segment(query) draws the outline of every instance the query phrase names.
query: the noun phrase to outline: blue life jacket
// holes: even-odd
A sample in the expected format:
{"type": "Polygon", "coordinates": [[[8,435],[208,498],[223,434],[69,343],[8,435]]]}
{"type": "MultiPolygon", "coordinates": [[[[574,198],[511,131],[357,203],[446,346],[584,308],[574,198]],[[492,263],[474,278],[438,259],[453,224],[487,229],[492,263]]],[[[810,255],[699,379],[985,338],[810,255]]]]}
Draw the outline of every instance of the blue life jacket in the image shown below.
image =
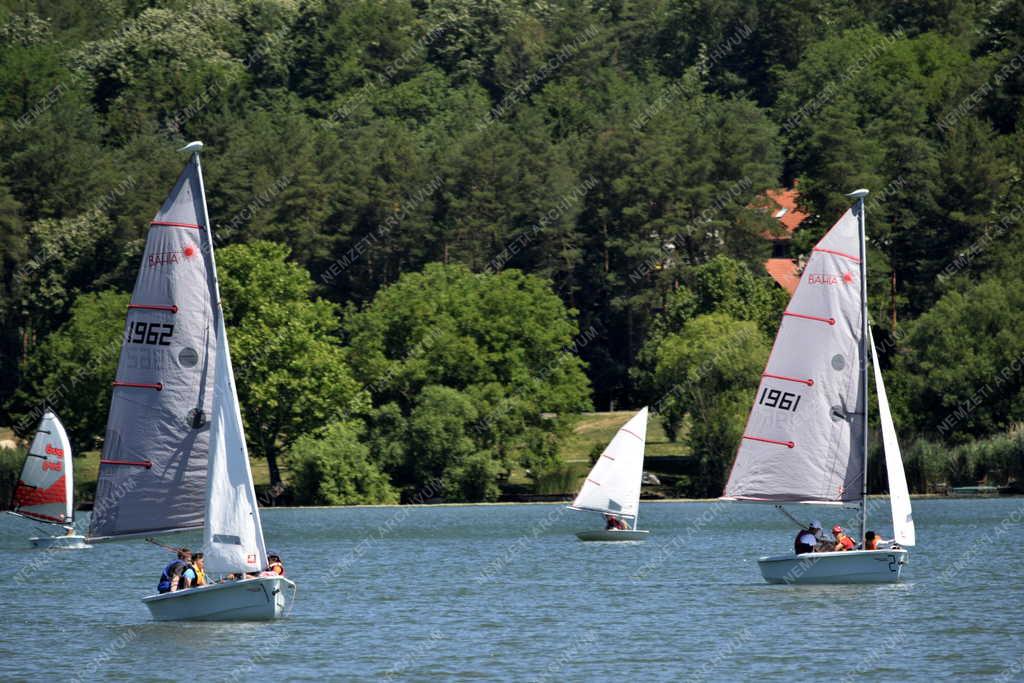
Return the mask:
{"type": "Polygon", "coordinates": [[[163,593],[170,592],[173,578],[176,574],[180,576],[188,566],[186,562],[180,559],[175,559],[166,566],[163,571],[158,584],[158,592],[163,593]],[[176,568],[180,566],[180,570],[176,568]]]}

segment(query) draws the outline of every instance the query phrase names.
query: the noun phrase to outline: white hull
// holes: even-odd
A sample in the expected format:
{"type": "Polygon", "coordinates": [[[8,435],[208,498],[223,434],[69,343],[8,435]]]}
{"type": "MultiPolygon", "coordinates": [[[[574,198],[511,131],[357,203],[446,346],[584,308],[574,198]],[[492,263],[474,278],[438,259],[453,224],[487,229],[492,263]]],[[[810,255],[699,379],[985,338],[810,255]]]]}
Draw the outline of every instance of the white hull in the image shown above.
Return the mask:
{"type": "Polygon", "coordinates": [[[779,584],[844,584],[867,583],[894,583],[900,580],[903,568],[908,563],[908,552],[904,549],[884,549],[813,553],[795,555],[791,554],[758,558],[758,563],[764,578],[768,583],[779,584]]]}
{"type": "Polygon", "coordinates": [[[644,541],[650,533],[646,530],[595,530],[591,531],[576,532],[577,537],[582,541],[616,542],[621,541],[644,541]]]}
{"type": "Polygon", "coordinates": [[[286,605],[285,590],[291,589],[294,597],[295,583],[283,577],[259,577],[238,581],[233,581],[149,596],[142,600],[148,607],[155,621],[257,621],[278,619],[282,616],[286,605]]]}
{"type": "Polygon", "coordinates": [[[83,549],[93,547],[85,542],[85,537],[80,535],[63,535],[65,536],[45,537],[33,537],[29,539],[33,547],[48,549],[83,549]]]}

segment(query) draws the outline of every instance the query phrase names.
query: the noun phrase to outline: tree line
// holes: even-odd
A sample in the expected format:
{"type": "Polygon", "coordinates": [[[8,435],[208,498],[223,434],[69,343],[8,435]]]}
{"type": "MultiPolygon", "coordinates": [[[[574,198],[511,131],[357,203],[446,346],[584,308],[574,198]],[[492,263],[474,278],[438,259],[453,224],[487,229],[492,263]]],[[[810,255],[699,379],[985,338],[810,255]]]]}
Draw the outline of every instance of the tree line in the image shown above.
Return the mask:
{"type": "Polygon", "coordinates": [[[615,0],[539,3],[512,0],[114,1],[93,8],[40,0],[0,7],[0,397],[8,423],[25,434],[42,400],[54,403],[81,448],[95,448],[102,435],[125,300],[142,255],[146,226],[183,163],[174,147],[194,138],[206,141],[207,188],[251,452],[268,458],[276,485],[282,458],[311,502],[391,500],[428,482],[442,482],[449,498],[488,499],[517,467],[538,474],[557,466],[557,451],[578,410],[651,403],[700,463],[691,494],[717,494],[786,298],[762,270],[777,224],[764,209],[764,190],[797,183],[807,219],[793,237],[793,256],[804,254],[848,204],[845,191],[868,186],[871,310],[899,424],[920,489],[936,481],[1014,480],[1023,468],[1013,426],[1024,419],[1024,341],[1020,340],[1022,100],[1024,85],[1024,2],[945,3],[615,0]],[[981,456],[978,441],[1004,445],[981,456]]]}

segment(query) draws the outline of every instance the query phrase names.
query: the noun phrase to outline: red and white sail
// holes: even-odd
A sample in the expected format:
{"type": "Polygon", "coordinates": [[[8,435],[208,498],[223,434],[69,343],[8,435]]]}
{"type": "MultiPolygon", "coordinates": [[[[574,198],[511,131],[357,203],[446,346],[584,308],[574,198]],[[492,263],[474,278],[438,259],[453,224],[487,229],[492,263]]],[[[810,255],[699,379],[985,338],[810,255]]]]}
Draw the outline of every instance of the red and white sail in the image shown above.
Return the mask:
{"type": "Polygon", "coordinates": [[[56,524],[71,524],[73,520],[73,470],[71,446],[64,427],[53,412],[47,411],[42,418],[29,450],[14,491],[12,512],[37,521],[56,524]]]}
{"type": "Polygon", "coordinates": [[[863,481],[865,417],[863,411],[862,336],[864,308],[861,294],[862,276],[858,214],[862,203],[847,211],[814,248],[783,318],[768,363],[765,368],[723,497],[732,500],[774,502],[859,503],[863,481]]]}
{"type": "Polygon", "coordinates": [[[570,507],[575,509],[609,513],[624,517],[637,517],[642,481],[645,441],[648,418],[648,408],[644,407],[622,427],[618,431],[592,468],[578,494],[570,507]]]}

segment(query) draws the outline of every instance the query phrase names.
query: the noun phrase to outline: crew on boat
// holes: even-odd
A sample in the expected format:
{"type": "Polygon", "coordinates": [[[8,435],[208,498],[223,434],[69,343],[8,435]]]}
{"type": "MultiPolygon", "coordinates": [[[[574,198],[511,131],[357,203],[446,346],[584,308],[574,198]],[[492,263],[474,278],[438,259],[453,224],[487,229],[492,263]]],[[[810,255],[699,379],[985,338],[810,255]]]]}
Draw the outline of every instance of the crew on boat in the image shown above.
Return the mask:
{"type": "Polygon", "coordinates": [[[204,566],[204,556],[202,552],[197,552],[192,556],[191,569],[192,574],[191,581],[191,586],[196,587],[206,585],[207,583],[204,566]]]}
{"type": "Polygon", "coordinates": [[[794,541],[794,550],[796,555],[815,552],[816,548],[820,541],[819,536],[821,532],[821,524],[817,521],[812,521],[806,529],[801,529],[798,533],[794,541]]]}
{"type": "Polygon", "coordinates": [[[627,530],[628,528],[626,524],[620,519],[614,515],[605,513],[606,525],[606,530],[610,531],[613,530],[627,530]]]}
{"type": "Polygon", "coordinates": [[[278,553],[272,551],[268,553],[268,566],[265,571],[274,573],[281,576],[285,576],[285,569],[278,553]]]}
{"type": "Polygon", "coordinates": [[[854,540],[844,533],[843,528],[837,524],[831,529],[835,540],[833,551],[846,551],[856,549],[856,544],[854,540]]]}
{"type": "Polygon", "coordinates": [[[158,584],[158,593],[174,592],[180,589],[188,588],[191,584],[189,578],[185,576],[185,572],[190,570],[192,555],[189,549],[185,548],[179,548],[177,552],[177,558],[173,560],[164,568],[158,584]]]}

